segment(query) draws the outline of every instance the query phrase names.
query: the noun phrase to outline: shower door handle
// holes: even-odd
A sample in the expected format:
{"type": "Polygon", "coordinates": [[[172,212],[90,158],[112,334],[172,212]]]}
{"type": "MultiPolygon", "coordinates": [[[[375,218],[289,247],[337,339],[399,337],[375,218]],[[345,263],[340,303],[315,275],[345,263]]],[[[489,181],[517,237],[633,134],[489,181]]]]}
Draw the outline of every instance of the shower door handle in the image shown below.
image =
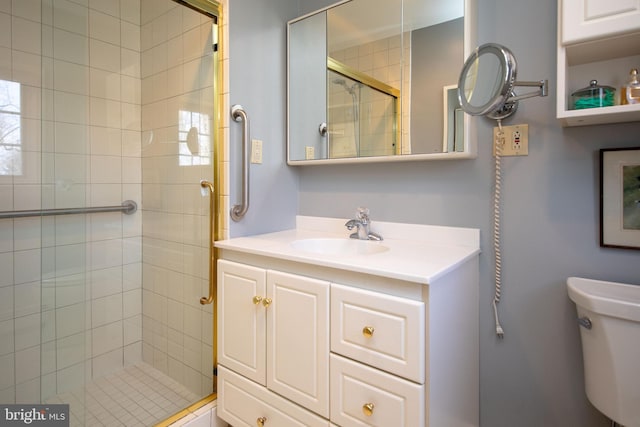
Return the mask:
{"type": "Polygon", "coordinates": [[[209,225],[210,229],[208,247],[209,245],[209,293],[207,297],[200,297],[200,304],[203,305],[211,304],[214,300],[215,296],[215,290],[214,281],[215,277],[214,270],[215,266],[214,253],[215,230],[214,226],[215,212],[214,186],[211,182],[201,179],[200,184],[202,188],[207,190],[210,198],[209,211],[209,225]]]}
{"type": "Polygon", "coordinates": [[[241,220],[249,209],[249,152],[250,130],[248,115],[241,105],[234,105],[231,110],[231,115],[234,121],[238,122],[243,121],[242,144],[242,199],[241,204],[233,206],[230,213],[233,220],[237,222],[241,220]]]}

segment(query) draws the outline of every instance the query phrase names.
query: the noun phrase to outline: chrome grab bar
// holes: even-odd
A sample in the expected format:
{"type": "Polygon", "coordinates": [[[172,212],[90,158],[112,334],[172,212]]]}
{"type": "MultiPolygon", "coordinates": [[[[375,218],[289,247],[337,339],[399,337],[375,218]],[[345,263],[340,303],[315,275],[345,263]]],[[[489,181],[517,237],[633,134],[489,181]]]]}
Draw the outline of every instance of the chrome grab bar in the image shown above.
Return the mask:
{"type": "Polygon", "coordinates": [[[135,201],[131,200],[125,200],[121,205],[117,206],[88,207],[82,208],[62,208],[54,209],[32,210],[24,210],[0,212],[0,219],[29,217],[44,216],[80,214],[89,213],[114,212],[121,212],[125,214],[130,215],[137,211],[137,205],[135,201]]]}
{"type": "Polygon", "coordinates": [[[208,245],[209,247],[209,293],[207,297],[200,297],[200,304],[203,305],[211,304],[213,302],[215,295],[214,282],[215,278],[214,273],[215,264],[214,255],[214,245],[215,237],[214,220],[215,216],[214,203],[214,187],[212,183],[201,179],[200,184],[203,189],[207,189],[210,197],[209,212],[209,221],[210,233],[208,245]]]}
{"type": "Polygon", "coordinates": [[[234,121],[238,122],[243,121],[242,146],[242,200],[241,204],[233,206],[230,213],[233,220],[237,222],[247,213],[249,206],[249,151],[250,131],[249,119],[247,114],[241,105],[234,105],[231,110],[231,115],[234,121]]]}

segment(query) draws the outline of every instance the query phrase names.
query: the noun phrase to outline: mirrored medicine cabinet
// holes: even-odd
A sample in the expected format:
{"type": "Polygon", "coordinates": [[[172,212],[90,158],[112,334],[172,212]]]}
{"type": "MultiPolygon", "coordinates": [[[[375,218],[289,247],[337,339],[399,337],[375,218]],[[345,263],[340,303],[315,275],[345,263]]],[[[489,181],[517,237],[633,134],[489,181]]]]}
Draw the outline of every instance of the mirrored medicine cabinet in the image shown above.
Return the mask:
{"type": "Polygon", "coordinates": [[[470,133],[471,118],[461,110],[457,96],[457,79],[465,59],[475,45],[475,16],[476,0],[348,0],[288,22],[287,159],[290,165],[372,162],[469,158],[476,157],[475,142],[470,133]]]}

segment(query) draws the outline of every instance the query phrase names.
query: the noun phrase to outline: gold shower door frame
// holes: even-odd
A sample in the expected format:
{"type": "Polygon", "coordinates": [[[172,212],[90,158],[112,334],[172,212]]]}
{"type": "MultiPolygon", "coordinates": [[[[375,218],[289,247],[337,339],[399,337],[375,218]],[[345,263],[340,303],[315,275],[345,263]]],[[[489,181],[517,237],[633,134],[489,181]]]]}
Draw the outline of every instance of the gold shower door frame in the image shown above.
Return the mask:
{"type": "MultiPolygon", "coordinates": [[[[222,108],[222,100],[221,91],[223,80],[221,62],[223,57],[222,52],[222,27],[222,9],[220,3],[209,0],[172,0],[178,3],[211,17],[213,21],[213,91],[213,157],[213,189],[210,193],[210,219],[209,224],[210,228],[209,255],[209,295],[201,298],[201,304],[213,303],[217,300],[216,283],[216,271],[217,251],[214,247],[214,241],[221,239],[222,223],[220,214],[221,180],[221,170],[223,133],[221,112],[222,108]]],[[[213,392],[207,396],[160,422],[154,427],[161,427],[168,426],[213,401],[217,399],[217,314],[214,304],[213,311],[213,343],[212,347],[213,355],[213,392]]]]}

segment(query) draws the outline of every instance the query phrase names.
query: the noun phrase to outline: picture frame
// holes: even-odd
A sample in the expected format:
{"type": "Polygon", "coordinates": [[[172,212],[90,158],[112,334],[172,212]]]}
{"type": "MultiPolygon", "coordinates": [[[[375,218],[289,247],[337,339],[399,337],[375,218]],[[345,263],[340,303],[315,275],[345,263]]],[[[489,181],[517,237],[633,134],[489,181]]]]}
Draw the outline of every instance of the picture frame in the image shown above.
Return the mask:
{"type": "Polygon", "coordinates": [[[640,147],[626,148],[600,149],[600,247],[633,249],[640,250],[640,147]]]}

